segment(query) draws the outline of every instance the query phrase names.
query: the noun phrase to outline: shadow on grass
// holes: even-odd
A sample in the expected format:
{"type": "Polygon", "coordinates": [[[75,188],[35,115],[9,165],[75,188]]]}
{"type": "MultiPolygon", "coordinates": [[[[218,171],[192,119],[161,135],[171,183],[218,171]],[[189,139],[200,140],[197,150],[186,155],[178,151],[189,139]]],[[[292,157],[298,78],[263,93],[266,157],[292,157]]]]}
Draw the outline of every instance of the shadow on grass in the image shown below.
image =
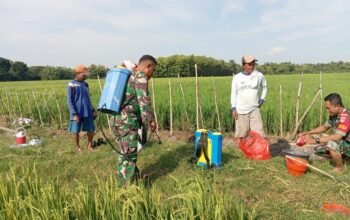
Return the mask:
{"type": "MultiPolygon", "coordinates": [[[[157,179],[167,175],[175,170],[181,164],[187,163],[190,167],[190,165],[196,166],[191,161],[191,159],[194,155],[194,146],[191,142],[186,144],[184,144],[174,147],[176,148],[168,149],[166,152],[162,151],[158,153],[162,154],[152,163],[142,168],[142,173],[149,174],[146,180],[146,186],[151,187],[152,185],[157,179]]],[[[228,152],[222,152],[222,162],[223,166],[228,163],[232,160],[238,158],[237,152],[232,150],[228,152]]],[[[153,143],[147,146],[151,148],[156,147],[156,143],[153,143]]]]}
{"type": "MultiPolygon", "coordinates": [[[[148,184],[146,185],[151,185],[155,180],[163,176],[166,176],[177,168],[179,164],[179,162],[184,160],[189,161],[190,158],[193,154],[193,146],[190,144],[184,144],[179,146],[174,149],[170,149],[166,152],[161,152],[161,154],[159,158],[155,161],[142,169],[143,174],[144,173],[151,174],[148,178],[148,184]]],[[[151,145],[148,147],[152,147],[152,143],[151,145]]]]}
{"type": "Polygon", "coordinates": [[[283,150],[287,150],[292,148],[286,139],[279,138],[276,143],[270,144],[270,151],[271,157],[282,156],[283,156],[283,150]]]}

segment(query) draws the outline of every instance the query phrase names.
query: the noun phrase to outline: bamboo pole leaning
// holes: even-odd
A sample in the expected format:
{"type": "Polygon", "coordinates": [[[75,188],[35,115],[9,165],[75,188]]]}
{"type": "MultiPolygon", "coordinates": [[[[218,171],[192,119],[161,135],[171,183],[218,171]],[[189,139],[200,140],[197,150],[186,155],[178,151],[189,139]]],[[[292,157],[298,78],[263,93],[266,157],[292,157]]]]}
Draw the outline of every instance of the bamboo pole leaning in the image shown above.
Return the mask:
{"type": "Polygon", "coordinates": [[[195,64],[195,81],[196,97],[196,130],[200,129],[199,128],[199,104],[198,95],[199,97],[198,90],[198,75],[197,64],[195,64]]]}
{"type": "Polygon", "coordinates": [[[295,126],[296,128],[299,120],[300,106],[300,99],[302,86],[303,72],[302,72],[300,77],[298,89],[296,104],[295,117],[295,126]]]}
{"type": "Polygon", "coordinates": [[[32,88],[32,92],[34,100],[38,113],[40,121],[40,125],[43,126],[43,122],[39,106],[38,105],[35,94],[35,92],[32,88]]]}
{"type": "Polygon", "coordinates": [[[280,137],[283,137],[283,107],[282,92],[282,86],[280,83],[280,93],[279,91],[280,97],[280,137]]]}
{"type": "Polygon", "coordinates": [[[320,91],[321,89],[320,96],[320,107],[319,111],[320,117],[319,119],[320,121],[319,125],[321,126],[323,123],[323,94],[322,79],[322,73],[320,70],[320,91]]]}
{"type": "Polygon", "coordinates": [[[31,101],[29,93],[26,92],[26,96],[28,105],[28,109],[30,117],[34,122],[35,120],[34,116],[31,105],[31,101]]]}
{"type": "Polygon", "coordinates": [[[221,122],[220,117],[219,110],[217,102],[216,86],[215,83],[214,78],[212,75],[213,90],[214,96],[214,100],[216,111],[218,123],[219,131],[221,132],[222,130],[221,126],[221,122]]]}
{"type": "Polygon", "coordinates": [[[23,118],[23,115],[20,101],[19,100],[18,93],[17,92],[15,93],[18,106],[20,113],[20,117],[23,118]]]}
{"type": "MultiPolygon", "coordinates": [[[[108,124],[110,135],[113,135],[112,132],[110,121],[108,115],[106,115],[106,119],[108,124]]],[[[99,85],[100,91],[102,94],[102,86],[100,80],[99,74],[97,72],[97,77],[99,85]]]]}
{"type": "Polygon", "coordinates": [[[14,118],[13,115],[11,107],[11,102],[10,101],[9,94],[6,87],[5,88],[5,92],[7,101],[7,105],[9,112],[9,116],[10,120],[14,118]]]}
{"type": "Polygon", "coordinates": [[[44,101],[44,107],[45,107],[51,121],[50,125],[51,123],[55,123],[53,122],[55,121],[49,108],[47,102],[46,95],[45,97],[44,93],[41,93],[42,98],[44,101]]]}
{"type": "Polygon", "coordinates": [[[3,93],[1,90],[0,97],[0,103],[1,107],[2,111],[1,109],[1,114],[2,114],[6,115],[8,112],[5,105],[3,98],[3,93]]]}
{"type": "Polygon", "coordinates": [[[168,81],[169,83],[168,82],[169,88],[169,99],[170,115],[170,136],[174,135],[173,134],[173,115],[172,100],[172,95],[171,82],[170,77],[168,81]]]}
{"type": "Polygon", "coordinates": [[[297,124],[292,135],[292,139],[295,139],[297,133],[300,125],[303,120],[307,114],[309,110],[310,110],[312,106],[315,102],[317,98],[320,94],[321,90],[319,88],[316,94],[308,107],[301,118],[300,119],[297,124]]]}
{"type": "MultiPolygon", "coordinates": [[[[186,119],[187,129],[191,129],[189,116],[188,114],[186,101],[184,91],[182,85],[182,84],[180,81],[179,84],[182,95],[183,102],[185,115],[186,119]]],[[[178,78],[180,79],[180,74],[178,74],[178,78]]]]}
{"type": "Polygon", "coordinates": [[[61,112],[60,106],[58,101],[58,97],[56,92],[57,91],[53,90],[55,101],[57,109],[59,114],[59,119],[60,127],[63,131],[62,113],[61,112]]]}
{"type": "Polygon", "coordinates": [[[153,109],[155,120],[156,125],[157,125],[156,129],[156,133],[159,137],[158,130],[159,132],[159,127],[157,115],[156,111],[155,98],[154,82],[154,81],[153,77],[151,80],[152,96],[152,103],[153,109]]]}

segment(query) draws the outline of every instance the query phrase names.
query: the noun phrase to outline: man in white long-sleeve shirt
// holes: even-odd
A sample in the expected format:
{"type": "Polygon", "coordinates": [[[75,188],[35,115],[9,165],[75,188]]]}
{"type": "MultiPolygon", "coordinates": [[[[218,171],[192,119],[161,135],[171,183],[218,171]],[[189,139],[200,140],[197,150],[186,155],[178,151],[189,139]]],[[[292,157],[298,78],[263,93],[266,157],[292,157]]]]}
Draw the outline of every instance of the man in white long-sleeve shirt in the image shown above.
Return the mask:
{"type": "Polygon", "coordinates": [[[246,55],[242,57],[242,63],[243,71],[235,75],[234,76],[232,81],[231,98],[232,115],[235,120],[235,139],[246,137],[250,130],[258,132],[261,136],[266,137],[263,129],[263,125],[262,121],[259,107],[264,103],[267,92],[267,85],[266,80],[263,74],[255,69],[256,62],[257,60],[251,55],[246,55]]]}

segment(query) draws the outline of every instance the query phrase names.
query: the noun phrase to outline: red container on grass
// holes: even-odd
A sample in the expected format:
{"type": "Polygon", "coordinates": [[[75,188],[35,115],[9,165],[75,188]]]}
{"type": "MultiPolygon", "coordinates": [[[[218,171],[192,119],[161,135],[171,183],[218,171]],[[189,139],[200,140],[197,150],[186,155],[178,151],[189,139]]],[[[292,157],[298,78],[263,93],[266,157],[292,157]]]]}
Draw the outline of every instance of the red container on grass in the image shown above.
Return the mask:
{"type": "Polygon", "coordinates": [[[305,137],[305,135],[301,135],[301,137],[300,135],[296,142],[296,145],[301,147],[302,146],[306,144],[305,137]]]}

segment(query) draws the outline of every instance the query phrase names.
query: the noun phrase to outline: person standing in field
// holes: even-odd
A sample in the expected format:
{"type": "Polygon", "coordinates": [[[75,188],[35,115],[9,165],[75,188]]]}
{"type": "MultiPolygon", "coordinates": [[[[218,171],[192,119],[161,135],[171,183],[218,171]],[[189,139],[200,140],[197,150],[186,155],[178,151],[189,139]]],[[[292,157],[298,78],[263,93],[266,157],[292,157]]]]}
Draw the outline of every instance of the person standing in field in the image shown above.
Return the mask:
{"type": "Polygon", "coordinates": [[[324,98],[326,108],[329,114],[329,118],[327,122],[323,125],[309,131],[301,133],[302,135],[306,135],[305,142],[311,144],[322,144],[321,147],[317,147],[315,151],[322,150],[322,145],[325,145],[325,152],[328,151],[331,157],[335,162],[336,165],[333,171],[338,172],[342,172],[344,168],[342,156],[343,155],[350,157],[350,114],[344,106],[340,95],[336,93],[332,93],[324,98]],[[331,128],[335,132],[331,135],[318,137],[317,138],[309,137],[310,134],[320,134],[325,132],[331,128]]]}
{"type": "Polygon", "coordinates": [[[140,175],[139,170],[136,164],[137,162],[137,149],[139,137],[138,130],[141,126],[147,130],[149,126],[153,132],[156,129],[157,125],[156,125],[152,108],[151,98],[148,89],[148,80],[151,79],[156,69],[157,63],[156,59],[150,55],[143,55],[140,59],[136,68],[132,71],[128,82],[121,109],[121,112],[116,115],[114,119],[114,125],[115,129],[116,141],[119,142],[120,151],[122,154],[118,155],[117,164],[117,176],[118,186],[121,187],[126,186],[126,184],[137,179],[140,175]]]}
{"type": "Polygon", "coordinates": [[[235,139],[237,140],[247,136],[250,130],[258,132],[262,137],[266,137],[265,133],[264,133],[262,120],[260,110],[259,108],[264,104],[267,91],[267,83],[265,78],[263,74],[255,69],[257,60],[251,55],[246,55],[242,57],[242,64],[243,70],[239,73],[233,76],[231,91],[231,104],[232,116],[235,121],[235,139]]]}
{"type": "Polygon", "coordinates": [[[88,139],[87,150],[93,150],[92,143],[95,130],[94,121],[95,116],[96,118],[96,112],[91,103],[88,83],[85,82],[90,73],[89,74],[88,68],[83,65],[77,65],[74,71],[75,73],[75,78],[68,83],[67,90],[67,102],[69,109],[70,114],[69,129],[68,127],[69,132],[73,134],[73,138],[78,152],[82,151],[79,140],[79,135],[80,131],[86,131],[88,139]]]}

